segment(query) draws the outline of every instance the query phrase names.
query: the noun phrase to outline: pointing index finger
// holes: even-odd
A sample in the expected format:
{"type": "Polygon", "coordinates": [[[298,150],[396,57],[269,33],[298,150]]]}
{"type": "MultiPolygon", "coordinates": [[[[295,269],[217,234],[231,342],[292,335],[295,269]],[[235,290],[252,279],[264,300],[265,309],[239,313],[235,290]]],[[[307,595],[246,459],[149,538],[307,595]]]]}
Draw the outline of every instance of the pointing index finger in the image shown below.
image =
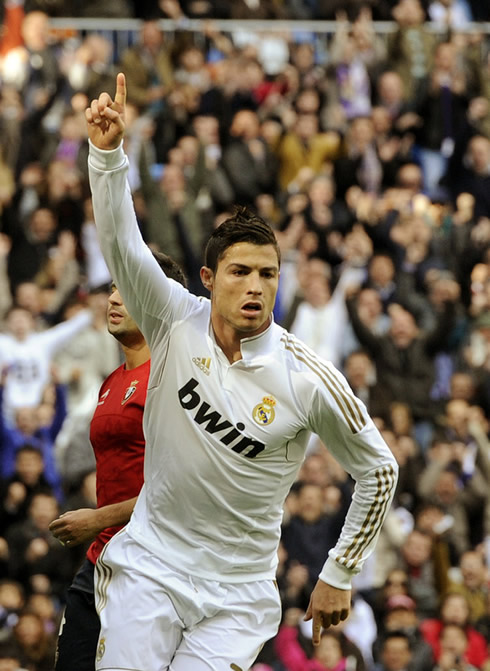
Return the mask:
{"type": "Polygon", "coordinates": [[[126,84],[125,75],[122,73],[118,73],[116,81],[116,93],[115,97],[114,102],[118,105],[123,109],[124,109],[126,101],[126,84]]]}
{"type": "Polygon", "coordinates": [[[313,617],[312,630],[312,634],[313,632],[312,639],[313,645],[315,646],[319,645],[320,642],[322,626],[321,617],[318,613],[313,617]]]}

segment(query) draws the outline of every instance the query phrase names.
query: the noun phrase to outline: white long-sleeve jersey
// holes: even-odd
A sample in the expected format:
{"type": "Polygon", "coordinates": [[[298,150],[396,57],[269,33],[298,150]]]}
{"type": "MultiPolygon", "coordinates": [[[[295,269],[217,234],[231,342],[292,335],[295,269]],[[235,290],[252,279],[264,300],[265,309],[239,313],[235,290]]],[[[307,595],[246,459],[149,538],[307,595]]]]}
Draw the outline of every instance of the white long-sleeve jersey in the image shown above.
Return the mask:
{"type": "Polygon", "coordinates": [[[175,567],[189,574],[218,581],[240,582],[274,578],[284,500],[300,468],[311,431],[317,433],[357,484],[338,544],[330,552],[320,577],[331,585],[346,589],[372,550],[393,495],[397,476],[396,462],[362,404],[352,393],[344,377],[331,365],[274,322],[263,334],[241,340],[242,359],[231,364],[216,343],[210,323],[211,301],[194,295],[164,275],[139,233],[127,180],[128,162],[123,150],[102,151],[90,146],[89,169],[95,217],[104,256],[126,306],[143,333],[151,351],[151,372],[143,422],[146,440],[145,483],[128,526],[130,536],[175,567]]]}

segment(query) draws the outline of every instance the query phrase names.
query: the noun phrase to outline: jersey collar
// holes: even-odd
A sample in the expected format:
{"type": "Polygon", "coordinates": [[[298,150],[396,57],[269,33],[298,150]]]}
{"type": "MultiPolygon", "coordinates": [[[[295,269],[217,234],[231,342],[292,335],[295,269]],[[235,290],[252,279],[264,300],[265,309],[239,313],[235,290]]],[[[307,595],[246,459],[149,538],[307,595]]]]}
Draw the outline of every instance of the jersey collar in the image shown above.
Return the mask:
{"type": "MultiPolygon", "coordinates": [[[[259,367],[263,365],[263,359],[271,355],[277,347],[280,340],[280,336],[279,331],[283,331],[275,324],[273,315],[271,315],[271,322],[267,329],[260,334],[242,339],[240,346],[242,359],[233,363],[234,366],[259,367]]],[[[214,346],[221,354],[221,349],[216,341],[210,320],[209,325],[208,336],[211,340],[214,346]]]]}

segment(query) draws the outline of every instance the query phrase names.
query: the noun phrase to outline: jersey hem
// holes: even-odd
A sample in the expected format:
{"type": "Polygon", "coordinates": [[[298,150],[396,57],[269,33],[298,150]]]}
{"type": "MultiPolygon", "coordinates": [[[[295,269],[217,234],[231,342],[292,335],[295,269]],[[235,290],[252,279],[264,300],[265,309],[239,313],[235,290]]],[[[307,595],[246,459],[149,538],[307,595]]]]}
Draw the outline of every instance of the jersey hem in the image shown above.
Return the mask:
{"type": "Polygon", "coordinates": [[[173,556],[166,551],[164,558],[157,550],[144,536],[136,531],[128,524],[126,531],[131,539],[149,551],[154,553],[158,557],[166,564],[170,566],[180,573],[184,573],[196,578],[224,583],[236,584],[245,583],[253,583],[264,580],[274,580],[276,576],[276,569],[265,571],[254,572],[249,569],[244,568],[244,571],[236,574],[227,574],[223,573],[223,567],[218,567],[215,572],[199,570],[193,565],[186,565],[183,556],[173,556]]]}

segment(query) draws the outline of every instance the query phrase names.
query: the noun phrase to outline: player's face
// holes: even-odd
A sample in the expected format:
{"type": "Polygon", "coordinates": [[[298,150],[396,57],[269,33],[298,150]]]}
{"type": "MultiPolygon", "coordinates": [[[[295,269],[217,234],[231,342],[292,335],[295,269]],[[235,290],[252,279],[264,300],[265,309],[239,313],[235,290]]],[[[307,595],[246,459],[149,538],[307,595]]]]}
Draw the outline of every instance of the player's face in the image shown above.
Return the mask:
{"type": "Polygon", "coordinates": [[[218,263],[215,274],[209,271],[208,284],[204,283],[211,290],[212,298],[213,322],[218,325],[222,324],[230,327],[244,337],[255,335],[266,329],[269,323],[277,292],[279,276],[279,265],[276,251],[273,245],[257,245],[246,242],[241,242],[229,247],[218,263]]]}
{"type": "Polygon", "coordinates": [[[115,285],[112,285],[110,295],[108,299],[107,316],[107,327],[109,332],[122,344],[126,344],[126,340],[142,337],[138,327],[136,323],[129,314],[125,307],[120,294],[115,285]]]}

